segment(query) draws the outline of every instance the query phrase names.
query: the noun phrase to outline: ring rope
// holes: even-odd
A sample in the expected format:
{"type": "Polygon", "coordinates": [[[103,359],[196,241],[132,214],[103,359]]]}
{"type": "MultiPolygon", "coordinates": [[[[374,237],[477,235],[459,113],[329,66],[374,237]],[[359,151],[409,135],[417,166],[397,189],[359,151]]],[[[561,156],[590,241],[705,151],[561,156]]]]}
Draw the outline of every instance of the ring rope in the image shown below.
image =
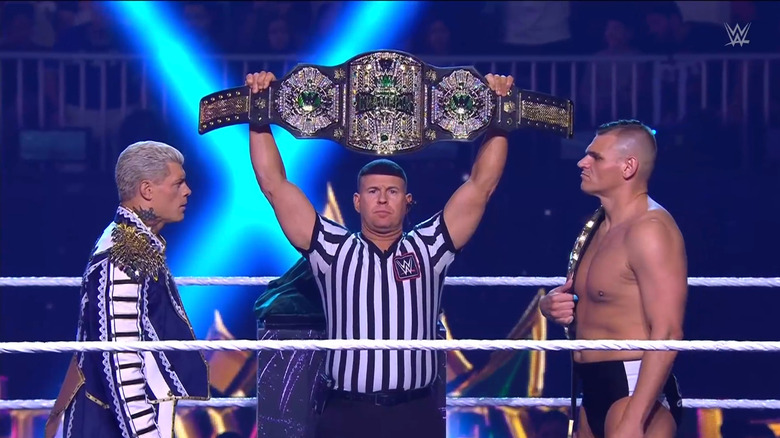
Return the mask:
{"type": "Polygon", "coordinates": [[[101,341],[0,342],[0,353],[51,353],[74,352],[105,352],[172,351],[219,351],[280,350],[284,351],[297,350],[424,350],[429,351],[452,350],[530,350],[543,351],[588,350],[675,351],[723,351],[746,352],[780,352],[780,341],[766,341],[648,340],[461,340],[371,340],[325,339],[323,340],[205,340],[183,341],[131,341],[125,342],[101,341]]]}
{"type": "MultiPolygon", "coordinates": [[[[480,407],[488,406],[495,407],[567,407],[571,404],[569,398],[516,398],[462,397],[447,397],[447,407],[453,408],[480,407]]],[[[682,399],[683,408],[706,409],[780,409],[780,400],[773,399],[765,400],[737,399],[682,399]]],[[[254,396],[235,398],[213,398],[209,400],[182,400],[176,404],[181,407],[257,407],[257,400],[254,396]]],[[[33,410],[52,409],[55,400],[38,399],[30,400],[0,400],[0,410],[33,410]]],[[[578,406],[582,400],[578,399],[578,406]]]]}
{"type": "MultiPolygon", "coordinates": [[[[372,340],[368,342],[357,340],[278,341],[274,340],[257,341],[239,340],[235,341],[198,341],[114,342],[18,342],[0,343],[0,353],[27,353],[89,351],[111,351],[115,352],[175,350],[179,351],[196,350],[220,351],[227,350],[355,350],[363,349],[468,350],[544,350],[548,351],[575,350],[710,351],[743,351],[780,352],[780,342],[736,341],[582,341],[560,340],[539,341],[521,340],[434,340],[398,341],[372,340]]],[[[535,406],[566,407],[571,401],[567,398],[509,398],[447,397],[447,407],[505,406],[512,407],[531,407],[535,406]]],[[[564,283],[566,277],[448,277],[444,284],[456,286],[549,286],[564,283]]],[[[684,399],[682,403],[685,408],[760,409],[780,409],[780,400],[712,399],[684,399]]],[[[780,277],[759,278],[753,277],[690,277],[687,282],[691,286],[763,287],[780,287],[780,277]]],[[[178,277],[175,282],[181,286],[197,285],[210,286],[264,286],[278,277],[178,277]]],[[[82,279],[78,277],[0,277],[0,286],[80,286],[82,279]]],[[[182,400],[179,405],[185,407],[254,407],[257,402],[257,398],[215,398],[207,401],[182,400]]],[[[0,410],[17,409],[52,409],[54,400],[0,400],[0,410]]]]}
{"type": "MultiPolygon", "coordinates": [[[[562,284],[566,281],[566,277],[514,277],[501,276],[497,277],[448,277],[444,280],[446,285],[455,286],[556,286],[562,284]]],[[[780,277],[688,277],[688,286],[700,286],[715,287],[719,286],[734,287],[780,287],[780,277]]],[[[265,286],[278,277],[263,276],[265,277],[176,277],[175,280],[178,286],[265,286]]],[[[0,277],[0,286],[70,286],[77,287],[81,285],[83,279],[79,277],[0,277]]]]}

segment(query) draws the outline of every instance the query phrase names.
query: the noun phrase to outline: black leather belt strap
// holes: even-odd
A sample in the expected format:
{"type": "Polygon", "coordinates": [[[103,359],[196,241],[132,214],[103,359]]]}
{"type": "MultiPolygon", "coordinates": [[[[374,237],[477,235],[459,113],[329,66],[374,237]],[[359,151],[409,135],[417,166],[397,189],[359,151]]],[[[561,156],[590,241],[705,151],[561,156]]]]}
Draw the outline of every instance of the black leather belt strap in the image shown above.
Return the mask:
{"type": "Polygon", "coordinates": [[[427,397],[432,393],[431,386],[419,389],[404,391],[383,392],[371,393],[363,393],[347,391],[331,390],[330,395],[333,399],[339,399],[369,403],[380,406],[391,406],[427,397]]]}
{"type": "Polygon", "coordinates": [[[578,377],[575,364],[573,357],[574,352],[572,350],[571,355],[571,377],[570,416],[568,427],[568,438],[572,438],[574,433],[577,419],[577,404],[578,382],[578,377]]]}
{"type": "MultiPolygon", "coordinates": [[[[574,278],[576,274],[579,263],[594,233],[597,229],[604,217],[604,210],[601,205],[586,223],[576,241],[569,257],[569,262],[567,270],[567,277],[572,280],[572,286],[574,283],[574,278]]],[[[574,360],[574,351],[570,351],[571,363],[571,373],[570,418],[568,428],[568,438],[572,438],[574,433],[574,429],[577,418],[577,410],[578,378],[576,370],[576,364],[574,360]]],[[[573,320],[570,325],[565,328],[566,337],[571,340],[576,339],[576,324],[573,320]]],[[[575,300],[575,320],[576,316],[577,299],[575,300]]],[[[574,293],[573,286],[571,293],[574,293]]]]}

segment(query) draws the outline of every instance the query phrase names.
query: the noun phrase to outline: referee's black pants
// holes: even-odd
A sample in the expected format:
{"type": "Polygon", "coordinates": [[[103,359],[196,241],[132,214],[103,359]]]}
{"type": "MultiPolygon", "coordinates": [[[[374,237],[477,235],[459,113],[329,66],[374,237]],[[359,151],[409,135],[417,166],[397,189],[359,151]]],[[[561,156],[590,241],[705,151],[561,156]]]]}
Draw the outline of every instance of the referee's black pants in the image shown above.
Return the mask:
{"type": "Polygon", "coordinates": [[[363,400],[354,400],[330,396],[318,421],[316,431],[316,438],[445,438],[446,432],[445,420],[432,391],[426,396],[412,400],[388,406],[380,405],[363,400]]]}

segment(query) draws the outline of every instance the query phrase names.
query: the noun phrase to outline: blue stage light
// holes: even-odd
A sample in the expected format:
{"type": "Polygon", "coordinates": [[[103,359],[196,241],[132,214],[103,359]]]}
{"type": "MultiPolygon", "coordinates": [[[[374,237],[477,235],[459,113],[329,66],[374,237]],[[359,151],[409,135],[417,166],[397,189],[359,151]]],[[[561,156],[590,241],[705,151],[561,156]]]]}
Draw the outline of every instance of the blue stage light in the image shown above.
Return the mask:
{"type": "MultiPolygon", "coordinates": [[[[214,276],[281,275],[300,257],[286,239],[269,204],[261,194],[252,169],[248,151],[248,134],[246,126],[225,127],[202,136],[197,135],[198,107],[200,98],[223,87],[221,74],[211,60],[198,54],[208,51],[186,33],[177,15],[172,12],[173,2],[107,2],[137,50],[144,55],[156,80],[167,87],[177,125],[198,150],[202,162],[185,162],[188,172],[196,171],[209,182],[213,198],[208,200],[198,199],[195,192],[188,209],[188,217],[176,228],[181,238],[169,250],[168,261],[175,276],[214,276]]],[[[364,51],[393,48],[400,36],[408,30],[422,2],[347,2],[329,37],[312,50],[310,59],[300,60],[325,66],[339,64],[364,51]]],[[[283,129],[273,126],[273,131],[290,180],[300,187],[317,207],[324,204],[324,182],[320,179],[333,158],[343,148],[331,142],[296,139],[283,129]]],[[[198,337],[205,336],[215,308],[228,320],[235,314],[229,295],[238,288],[189,286],[182,288],[182,298],[198,337]]],[[[235,77],[233,81],[239,86],[244,77],[235,77]]]]}

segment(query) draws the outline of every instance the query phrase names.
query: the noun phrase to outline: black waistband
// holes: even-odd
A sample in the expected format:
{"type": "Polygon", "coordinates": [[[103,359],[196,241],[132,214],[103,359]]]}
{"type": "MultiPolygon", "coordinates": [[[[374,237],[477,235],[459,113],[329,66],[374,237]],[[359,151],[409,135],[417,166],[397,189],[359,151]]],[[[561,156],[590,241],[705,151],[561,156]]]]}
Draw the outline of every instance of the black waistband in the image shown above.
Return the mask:
{"type": "Polygon", "coordinates": [[[333,390],[330,391],[330,396],[337,399],[365,402],[381,406],[391,406],[427,397],[432,393],[432,387],[426,387],[412,390],[402,391],[367,393],[362,393],[349,391],[333,390]]]}

